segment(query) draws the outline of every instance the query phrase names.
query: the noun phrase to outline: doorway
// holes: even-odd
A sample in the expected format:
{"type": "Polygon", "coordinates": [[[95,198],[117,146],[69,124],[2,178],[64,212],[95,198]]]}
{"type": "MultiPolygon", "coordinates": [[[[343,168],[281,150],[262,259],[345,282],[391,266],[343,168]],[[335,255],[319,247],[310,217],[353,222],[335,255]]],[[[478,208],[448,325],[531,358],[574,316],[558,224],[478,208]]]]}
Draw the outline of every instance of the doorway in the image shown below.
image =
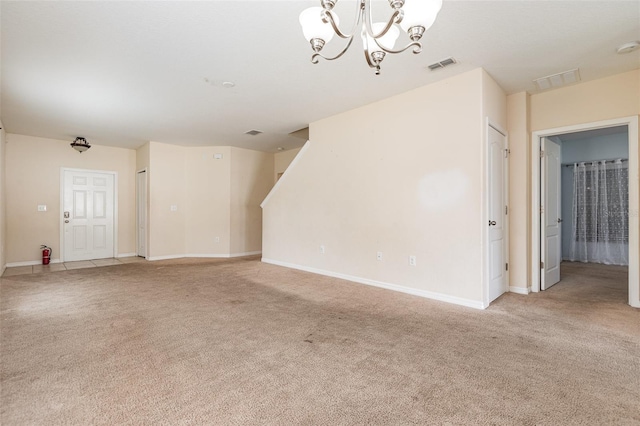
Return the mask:
{"type": "Polygon", "coordinates": [[[116,197],[116,172],[70,169],[63,168],[61,180],[61,214],[62,230],[61,234],[62,260],[66,262],[110,258],[115,257],[116,213],[115,203],[116,197]]]}
{"type": "MultiPolygon", "coordinates": [[[[537,292],[550,287],[548,265],[561,261],[564,253],[566,259],[568,244],[572,241],[571,237],[567,238],[568,226],[564,226],[573,213],[568,211],[572,202],[571,197],[562,197],[564,206],[559,208],[557,212],[549,212],[547,207],[553,207],[548,200],[550,193],[548,178],[561,180],[561,174],[554,165],[557,175],[550,174],[546,168],[547,144],[551,143],[562,144],[563,138],[566,142],[581,136],[576,133],[590,132],[590,134],[609,134],[619,132],[620,128],[625,128],[625,143],[628,155],[628,176],[638,176],[638,117],[620,119],[534,132],[532,147],[534,156],[532,167],[532,218],[532,264],[541,266],[532,268],[532,291],[537,292]],[[564,244],[560,243],[557,254],[547,249],[547,229],[554,218],[560,226],[557,230],[563,237],[564,244]]],[[[638,180],[628,179],[628,206],[625,206],[628,219],[628,302],[631,306],[640,307],[638,280],[639,261],[638,256],[638,180]]],[[[562,154],[560,162],[570,160],[574,162],[575,158],[562,158],[562,154]]],[[[602,156],[606,154],[590,152],[590,155],[602,156]]],[[[556,187],[561,192],[564,184],[556,187]]],[[[609,156],[617,157],[616,153],[609,156]]],[[[604,157],[596,160],[605,160],[604,157]]]]}

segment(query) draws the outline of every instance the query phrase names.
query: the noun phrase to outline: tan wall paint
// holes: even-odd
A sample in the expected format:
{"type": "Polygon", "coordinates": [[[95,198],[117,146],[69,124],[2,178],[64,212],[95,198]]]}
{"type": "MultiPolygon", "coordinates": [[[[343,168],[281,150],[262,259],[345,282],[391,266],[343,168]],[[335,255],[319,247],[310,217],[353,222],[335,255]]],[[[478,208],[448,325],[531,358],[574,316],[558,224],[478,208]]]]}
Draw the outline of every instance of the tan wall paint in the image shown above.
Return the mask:
{"type": "Polygon", "coordinates": [[[530,239],[531,219],[530,205],[531,195],[530,175],[531,177],[530,145],[529,108],[530,96],[525,92],[521,92],[507,97],[508,110],[507,115],[510,152],[509,185],[509,197],[510,213],[509,217],[510,235],[510,271],[510,286],[525,289],[529,288],[530,276],[531,243],[530,239]]]}
{"type": "Polygon", "coordinates": [[[531,96],[531,131],[535,131],[636,115],[640,115],[640,69],[605,78],[537,94],[531,96]]]}
{"type": "Polygon", "coordinates": [[[184,147],[155,142],[150,142],[149,153],[150,172],[149,179],[149,245],[148,249],[150,258],[160,258],[168,256],[172,257],[178,254],[184,255],[186,246],[185,228],[186,194],[186,156],[184,147]],[[171,211],[171,205],[177,206],[177,211],[171,211]]]}
{"type": "Polygon", "coordinates": [[[150,164],[150,143],[147,143],[140,147],[136,151],[136,172],[144,169],[148,169],[150,164]]]}
{"type": "Polygon", "coordinates": [[[231,242],[231,254],[237,254],[258,252],[262,250],[262,210],[260,205],[273,186],[272,178],[274,171],[274,158],[273,154],[237,148],[231,148],[231,196],[230,200],[231,214],[230,220],[231,242]]]}
{"type": "Polygon", "coordinates": [[[0,275],[4,272],[6,265],[6,188],[6,180],[5,176],[6,162],[6,148],[5,143],[6,133],[4,129],[4,126],[0,120],[0,198],[0,275]]]}
{"type": "MultiPolygon", "coordinates": [[[[507,110],[500,99],[482,101],[482,95],[498,92],[488,86],[484,71],[478,69],[406,93],[311,124],[308,147],[289,177],[271,195],[264,207],[263,258],[267,261],[343,276],[354,277],[378,283],[388,283],[429,296],[445,295],[447,300],[479,307],[482,300],[482,279],[483,148],[484,110],[507,110]],[[417,266],[408,266],[408,255],[417,256],[417,266]],[[376,260],[376,251],[383,251],[383,261],[376,260]],[[327,253],[320,255],[319,246],[324,245],[327,253]]],[[[493,117],[499,123],[506,123],[505,117],[493,117]]]]}
{"type": "Polygon", "coordinates": [[[296,156],[300,152],[301,148],[296,148],[290,150],[279,152],[274,155],[274,183],[277,182],[279,174],[284,173],[296,156]]]}
{"type": "Polygon", "coordinates": [[[60,175],[62,167],[94,170],[115,171],[118,175],[118,254],[135,253],[135,157],[137,153],[133,150],[95,145],[88,151],[81,154],[71,148],[68,141],[64,141],[13,134],[8,134],[6,149],[6,198],[7,218],[6,263],[37,261],[41,258],[40,244],[47,244],[53,248],[53,260],[60,259],[60,175]],[[37,212],[37,204],[47,204],[47,212],[37,212]]]}
{"type": "Polygon", "coordinates": [[[186,255],[224,255],[230,253],[230,208],[231,186],[230,178],[231,160],[231,147],[204,147],[202,148],[185,148],[187,169],[187,185],[185,191],[187,195],[186,224],[186,255]],[[214,159],[215,153],[222,154],[222,159],[214,159]],[[215,242],[218,237],[220,242],[215,242]]]}

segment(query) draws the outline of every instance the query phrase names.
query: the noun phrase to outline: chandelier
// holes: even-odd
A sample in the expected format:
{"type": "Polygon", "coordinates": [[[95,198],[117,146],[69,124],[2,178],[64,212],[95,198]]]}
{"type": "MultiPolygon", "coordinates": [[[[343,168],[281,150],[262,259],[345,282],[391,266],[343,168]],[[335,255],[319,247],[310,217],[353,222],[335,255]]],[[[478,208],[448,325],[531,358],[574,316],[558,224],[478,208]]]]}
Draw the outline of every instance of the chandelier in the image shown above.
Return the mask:
{"type": "Polygon", "coordinates": [[[430,28],[435,21],[436,17],[442,6],[442,0],[388,0],[392,13],[387,22],[372,22],[372,0],[358,0],[355,22],[350,33],[343,33],[339,27],[339,19],[333,9],[338,0],[321,0],[321,7],[312,7],[305,10],[301,13],[299,18],[305,38],[309,41],[314,52],[311,58],[312,63],[317,64],[320,58],[327,60],[335,60],[344,55],[353,42],[355,36],[359,31],[363,44],[365,57],[369,67],[375,69],[376,76],[380,74],[380,65],[387,53],[401,53],[413,47],[413,54],[419,54],[423,48],[419,41],[426,30],[430,28]],[[333,57],[324,56],[320,52],[326,44],[332,39],[334,35],[346,40],[346,44],[343,50],[333,57]],[[400,33],[398,25],[406,32],[410,40],[407,45],[399,49],[394,49],[394,45],[400,33]]]}

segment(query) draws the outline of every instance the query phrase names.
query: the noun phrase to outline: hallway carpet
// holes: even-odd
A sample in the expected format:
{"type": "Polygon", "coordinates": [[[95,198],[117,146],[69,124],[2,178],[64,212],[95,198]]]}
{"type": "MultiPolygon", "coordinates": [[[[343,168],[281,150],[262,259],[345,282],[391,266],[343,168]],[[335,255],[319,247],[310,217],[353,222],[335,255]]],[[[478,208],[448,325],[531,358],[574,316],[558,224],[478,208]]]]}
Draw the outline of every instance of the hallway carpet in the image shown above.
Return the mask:
{"type": "Polygon", "coordinates": [[[626,268],[594,265],[563,264],[563,281],[544,293],[527,295],[505,294],[484,311],[471,309],[266,264],[254,258],[226,260],[184,259],[1,278],[1,396],[0,421],[2,425],[118,424],[287,425],[292,424],[315,425],[492,424],[517,425],[640,424],[640,311],[627,306],[626,268]]]}

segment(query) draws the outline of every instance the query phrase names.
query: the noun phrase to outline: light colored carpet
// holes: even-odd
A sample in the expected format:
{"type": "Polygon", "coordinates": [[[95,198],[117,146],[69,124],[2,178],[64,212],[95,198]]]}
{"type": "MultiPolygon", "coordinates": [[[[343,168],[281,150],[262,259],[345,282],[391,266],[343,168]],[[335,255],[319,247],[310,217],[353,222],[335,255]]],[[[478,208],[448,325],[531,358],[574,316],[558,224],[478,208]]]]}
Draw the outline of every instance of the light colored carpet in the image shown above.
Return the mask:
{"type": "Polygon", "coordinates": [[[525,296],[506,293],[484,312],[261,263],[256,258],[228,260],[176,260],[10,277],[0,280],[1,312],[1,425],[72,424],[208,424],[223,425],[477,424],[542,425],[577,424],[640,424],[640,312],[626,305],[626,268],[605,266],[564,265],[564,281],[544,293],[525,296]]]}

